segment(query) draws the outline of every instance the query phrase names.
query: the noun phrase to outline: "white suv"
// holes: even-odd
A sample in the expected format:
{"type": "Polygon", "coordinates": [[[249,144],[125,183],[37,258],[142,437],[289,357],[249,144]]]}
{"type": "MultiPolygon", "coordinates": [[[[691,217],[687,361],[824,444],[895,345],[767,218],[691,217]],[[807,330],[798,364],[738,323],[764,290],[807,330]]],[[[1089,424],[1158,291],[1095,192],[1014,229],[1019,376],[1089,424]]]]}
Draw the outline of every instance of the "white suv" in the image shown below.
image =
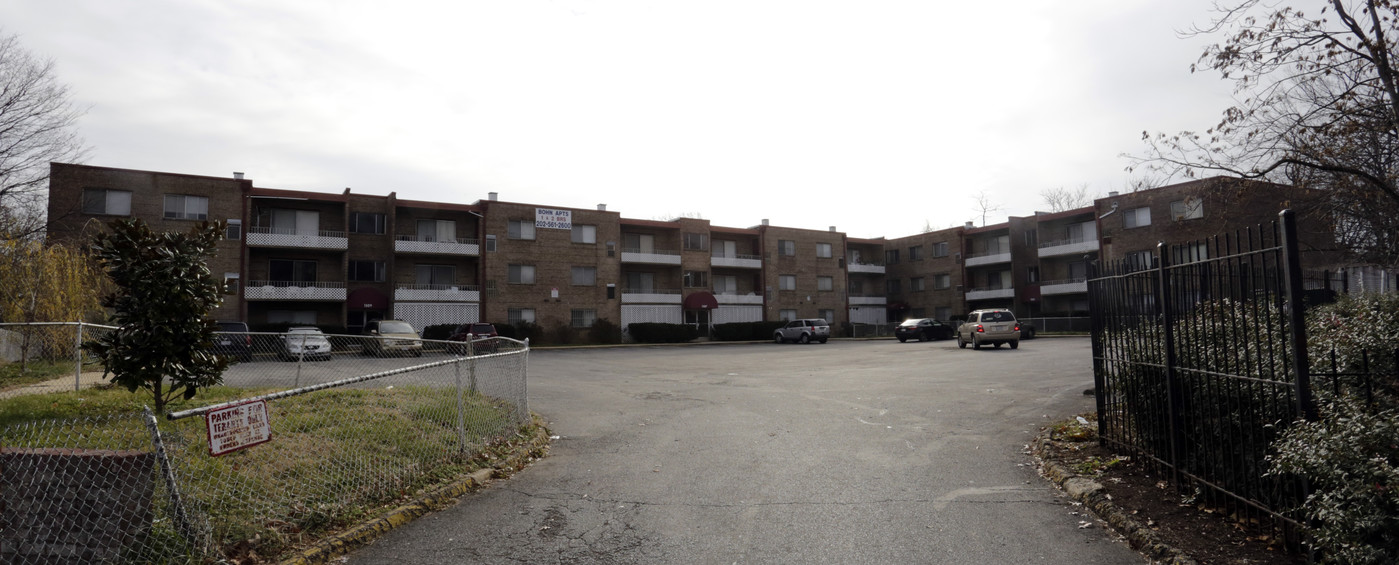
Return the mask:
{"type": "Polygon", "coordinates": [[[829,338],[830,330],[827,320],[822,319],[800,319],[791,321],[783,327],[776,330],[774,334],[774,342],[779,343],[793,341],[804,344],[814,340],[825,344],[829,338]]]}
{"type": "Polygon", "coordinates": [[[983,344],[989,344],[997,348],[1004,343],[1009,344],[1011,349],[1017,349],[1020,337],[1020,325],[1011,311],[1004,309],[975,310],[969,314],[966,322],[958,328],[956,339],[959,347],[964,349],[969,342],[976,349],[980,349],[983,344]]]}

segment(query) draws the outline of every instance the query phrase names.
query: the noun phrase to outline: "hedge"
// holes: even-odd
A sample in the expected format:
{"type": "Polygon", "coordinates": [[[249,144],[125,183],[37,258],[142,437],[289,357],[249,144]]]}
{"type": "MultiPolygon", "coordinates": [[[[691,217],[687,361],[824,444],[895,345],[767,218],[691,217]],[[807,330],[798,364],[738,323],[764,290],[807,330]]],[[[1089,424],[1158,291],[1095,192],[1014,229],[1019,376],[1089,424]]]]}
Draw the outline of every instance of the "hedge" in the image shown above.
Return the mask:
{"type": "Polygon", "coordinates": [[[786,325],[785,321],[761,321],[757,322],[745,322],[718,324],[714,326],[711,334],[712,338],[718,341],[761,341],[770,340],[777,329],[786,325]]]}
{"type": "Polygon", "coordinates": [[[698,337],[698,332],[696,327],[686,324],[644,323],[633,323],[628,325],[628,329],[634,341],[641,343],[682,343],[692,341],[698,337]]]}

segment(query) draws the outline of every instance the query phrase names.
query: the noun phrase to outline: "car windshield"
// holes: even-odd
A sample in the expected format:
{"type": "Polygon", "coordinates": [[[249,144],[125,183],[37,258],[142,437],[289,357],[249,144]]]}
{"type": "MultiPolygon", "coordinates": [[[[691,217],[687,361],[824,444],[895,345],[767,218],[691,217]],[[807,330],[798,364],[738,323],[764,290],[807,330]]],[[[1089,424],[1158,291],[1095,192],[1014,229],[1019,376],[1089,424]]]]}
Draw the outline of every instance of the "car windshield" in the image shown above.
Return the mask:
{"type": "Polygon", "coordinates": [[[379,329],[380,333],[401,334],[405,334],[416,333],[409,323],[403,322],[381,322],[379,329]]]}
{"type": "Polygon", "coordinates": [[[489,324],[477,324],[472,328],[472,333],[490,333],[494,332],[494,327],[489,324]]]}

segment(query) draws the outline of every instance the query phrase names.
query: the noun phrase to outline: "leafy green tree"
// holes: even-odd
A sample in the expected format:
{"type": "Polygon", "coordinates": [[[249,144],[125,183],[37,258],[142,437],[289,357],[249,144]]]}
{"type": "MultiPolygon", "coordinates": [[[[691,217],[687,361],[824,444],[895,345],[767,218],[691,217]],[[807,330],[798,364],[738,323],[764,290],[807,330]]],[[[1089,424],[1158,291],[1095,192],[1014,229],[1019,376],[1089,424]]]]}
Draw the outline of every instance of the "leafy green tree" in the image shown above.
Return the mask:
{"type": "Polygon", "coordinates": [[[215,325],[205,315],[222,300],[223,284],[213,276],[205,263],[223,234],[222,222],[203,222],[186,234],[153,232],[142,220],[116,220],[109,225],[109,232],[96,235],[92,243],[94,255],[112,280],[117,290],[103,298],[103,305],[113,310],[111,323],[119,328],[96,340],[85,342],[83,347],[102,360],[113,382],[133,392],[143,390],[151,393],[157,412],[163,412],[166,404],[178,396],[191,399],[199,389],[219,384],[229,361],[210,352],[215,325]]]}

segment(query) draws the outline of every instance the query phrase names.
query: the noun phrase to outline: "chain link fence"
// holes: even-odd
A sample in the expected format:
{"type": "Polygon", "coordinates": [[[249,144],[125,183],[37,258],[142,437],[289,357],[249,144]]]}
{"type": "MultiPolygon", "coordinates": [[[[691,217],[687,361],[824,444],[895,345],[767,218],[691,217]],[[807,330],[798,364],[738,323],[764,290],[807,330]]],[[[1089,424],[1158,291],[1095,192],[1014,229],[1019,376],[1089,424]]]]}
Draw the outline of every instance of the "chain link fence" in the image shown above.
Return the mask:
{"type": "Polygon", "coordinates": [[[286,334],[220,333],[210,353],[232,357],[223,386],[201,391],[197,407],[166,415],[130,413],[25,422],[0,428],[0,563],[115,563],[254,562],[284,557],[333,531],[362,522],[435,485],[456,481],[477,469],[491,467],[530,422],[526,383],[528,343],[501,338],[471,342],[439,342],[406,337],[318,336],[292,330],[286,334]],[[248,346],[246,351],[227,348],[237,342],[248,346]]]}

